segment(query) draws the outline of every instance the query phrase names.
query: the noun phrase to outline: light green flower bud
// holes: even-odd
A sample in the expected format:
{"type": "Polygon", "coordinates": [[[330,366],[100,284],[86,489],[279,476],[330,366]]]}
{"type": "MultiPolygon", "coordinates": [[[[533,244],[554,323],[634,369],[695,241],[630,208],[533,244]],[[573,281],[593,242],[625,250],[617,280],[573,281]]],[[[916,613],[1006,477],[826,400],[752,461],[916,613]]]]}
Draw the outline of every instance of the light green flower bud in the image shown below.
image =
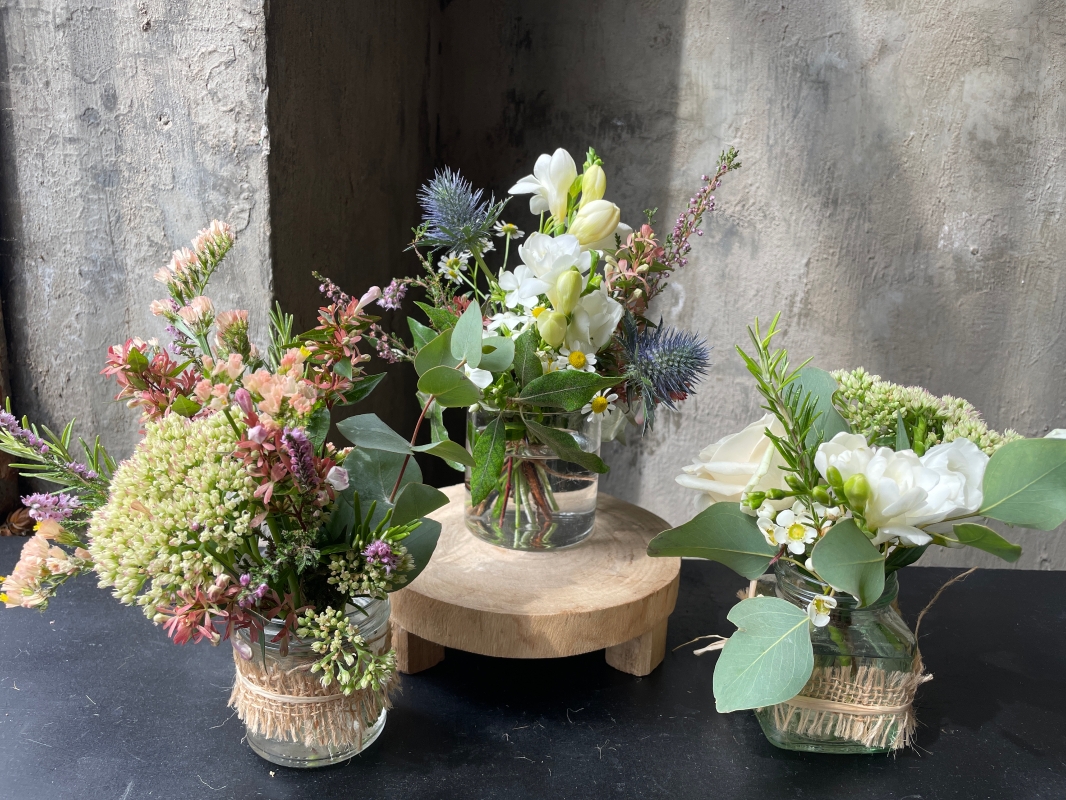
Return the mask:
{"type": "Polygon", "coordinates": [[[536,319],[537,329],[545,343],[554,348],[559,347],[565,339],[567,324],[566,315],[559,311],[551,310],[545,310],[536,319]]]}
{"type": "Polygon", "coordinates": [[[811,492],[813,498],[819,503],[823,505],[828,506],[832,504],[832,500],[825,486],[816,486],[811,492]]]}
{"type": "Polygon", "coordinates": [[[580,208],[567,232],[577,237],[582,246],[590,245],[605,239],[617,229],[620,219],[620,210],[615,204],[605,200],[597,199],[590,202],[580,208]]]}
{"type": "Polygon", "coordinates": [[[605,173],[601,166],[594,165],[586,168],[582,177],[582,193],[579,207],[582,208],[589,202],[602,199],[604,195],[606,186],[606,180],[605,173]]]}
{"type": "Polygon", "coordinates": [[[838,468],[834,466],[830,466],[827,470],[826,475],[828,481],[833,488],[839,491],[843,490],[843,479],[838,468]]]}
{"type": "Polygon", "coordinates": [[[843,490],[846,498],[854,510],[861,511],[864,509],[870,497],[870,487],[865,475],[859,473],[848,479],[844,486],[843,490]]]}
{"type": "Polygon", "coordinates": [[[562,273],[558,278],[553,292],[549,293],[549,298],[556,310],[568,316],[573,312],[580,299],[583,286],[583,277],[576,269],[571,269],[562,273]]]}
{"type": "Polygon", "coordinates": [[[787,473],[784,479],[787,485],[792,489],[798,491],[802,491],[805,487],[803,482],[795,473],[787,473]]]}

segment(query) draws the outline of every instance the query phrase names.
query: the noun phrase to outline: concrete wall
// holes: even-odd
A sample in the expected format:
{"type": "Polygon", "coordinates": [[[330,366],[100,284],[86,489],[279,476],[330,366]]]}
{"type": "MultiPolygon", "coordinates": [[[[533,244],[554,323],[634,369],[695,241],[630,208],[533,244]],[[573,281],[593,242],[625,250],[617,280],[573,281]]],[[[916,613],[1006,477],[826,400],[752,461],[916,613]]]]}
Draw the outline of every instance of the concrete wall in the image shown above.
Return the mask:
{"type": "Polygon", "coordinates": [[[215,216],[231,222],[239,241],[212,286],[219,308],[248,308],[256,321],[255,334],[263,335],[271,289],[266,160],[266,62],[262,0],[31,2],[0,2],[0,223],[3,248],[0,270],[16,412],[55,427],[76,416],[81,435],[100,432],[118,457],[127,454],[137,439],[137,415],[111,399],[116,389],[99,375],[108,346],[136,336],[162,335],[162,323],[148,313],[148,302],[162,294],[151,275],[215,216]]]}
{"type": "MultiPolygon", "coordinates": [[[[606,490],[635,500],[677,524],[688,517],[692,497],[672,479],[700,448],[759,415],[753,384],[733,351],[753,317],[784,310],[785,346],[827,368],[863,365],[887,378],[969,398],[994,426],[1039,435],[1066,422],[1064,314],[1066,239],[1063,223],[1066,122],[1066,14],[1058,2],[820,2],[498,2],[457,0],[444,9],[441,158],[502,189],[529,170],[537,154],[562,144],[576,154],[593,144],[607,159],[608,194],[633,221],[645,206],[660,206],[661,229],[667,229],[721,149],[733,143],[742,151],[744,166],[718,193],[723,208],[659,307],[669,321],[702,331],[715,347],[715,368],[697,396],[637,446],[610,446],[606,490]]],[[[1066,568],[1063,534],[1015,533],[1026,549],[1020,567],[1066,568]]],[[[971,550],[929,555],[922,563],[1003,565],[971,550]]]]}

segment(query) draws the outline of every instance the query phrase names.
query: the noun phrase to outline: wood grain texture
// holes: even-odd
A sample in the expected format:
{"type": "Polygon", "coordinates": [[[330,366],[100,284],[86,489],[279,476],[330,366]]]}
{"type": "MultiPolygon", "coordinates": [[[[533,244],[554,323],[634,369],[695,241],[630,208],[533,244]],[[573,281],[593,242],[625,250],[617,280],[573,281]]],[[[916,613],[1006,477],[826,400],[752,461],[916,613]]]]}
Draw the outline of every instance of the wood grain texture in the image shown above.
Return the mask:
{"type": "Polygon", "coordinates": [[[668,621],[664,618],[650,630],[640,636],[612,647],[605,648],[605,658],[608,664],[618,670],[637,676],[649,675],[665,658],[668,621]]]}
{"type": "Polygon", "coordinates": [[[390,619],[392,644],[396,651],[397,663],[398,670],[404,674],[413,674],[430,668],[441,662],[445,656],[445,650],[443,646],[416,636],[398,625],[394,619],[390,619]]]}
{"type": "Polygon", "coordinates": [[[406,631],[437,644],[485,655],[514,658],[539,658],[569,656],[615,646],[641,636],[664,622],[676,604],[680,559],[650,558],[645,552],[648,541],[668,525],[644,509],[600,493],[595,531],[582,545],[566,550],[542,553],[509,551],[478,540],[467,530],[463,521],[463,486],[445,488],[451,502],[432,516],[443,524],[440,542],[428,567],[411,586],[391,595],[393,620],[406,631]]]}

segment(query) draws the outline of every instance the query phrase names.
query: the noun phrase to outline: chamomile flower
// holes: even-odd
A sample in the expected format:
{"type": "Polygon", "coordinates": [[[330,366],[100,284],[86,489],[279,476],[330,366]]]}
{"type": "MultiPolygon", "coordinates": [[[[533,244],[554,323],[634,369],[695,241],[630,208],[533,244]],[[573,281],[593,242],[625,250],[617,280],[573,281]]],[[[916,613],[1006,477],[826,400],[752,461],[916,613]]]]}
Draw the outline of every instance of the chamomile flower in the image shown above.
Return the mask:
{"type": "Polygon", "coordinates": [[[479,251],[482,255],[495,250],[495,244],[491,240],[486,238],[480,242],[479,251]]]}
{"type": "Polygon", "coordinates": [[[508,238],[514,240],[522,238],[525,234],[515,224],[499,221],[494,226],[495,236],[502,238],[508,238]]]}
{"type": "Polygon", "coordinates": [[[815,627],[824,627],[829,624],[831,612],[837,607],[837,602],[835,598],[827,595],[816,595],[808,605],[807,610],[808,616],[815,627]]]}
{"type": "Polygon", "coordinates": [[[469,266],[468,262],[471,256],[470,252],[466,251],[452,251],[441,257],[438,263],[438,272],[450,281],[457,284],[462,282],[461,273],[466,272],[469,266]]]}
{"type": "Polygon", "coordinates": [[[587,351],[579,344],[575,344],[573,349],[565,347],[560,348],[555,364],[555,369],[568,369],[577,371],[594,372],[597,359],[590,347],[587,351]]]}
{"type": "Polygon", "coordinates": [[[580,413],[584,415],[588,415],[586,419],[589,421],[598,416],[604,418],[610,417],[615,410],[615,402],[619,399],[617,394],[608,390],[600,390],[591,400],[591,401],[583,406],[580,413]]]}

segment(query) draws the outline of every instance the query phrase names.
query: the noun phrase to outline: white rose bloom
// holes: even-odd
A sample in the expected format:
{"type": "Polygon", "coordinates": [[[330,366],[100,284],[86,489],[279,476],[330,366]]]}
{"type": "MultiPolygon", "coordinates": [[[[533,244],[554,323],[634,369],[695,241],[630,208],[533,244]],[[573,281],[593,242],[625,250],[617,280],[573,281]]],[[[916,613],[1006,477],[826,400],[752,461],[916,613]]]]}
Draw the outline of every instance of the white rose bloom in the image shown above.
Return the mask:
{"type": "Polygon", "coordinates": [[[570,350],[591,348],[593,352],[599,351],[609,343],[624,313],[623,306],[608,295],[606,285],[601,284],[599,288],[580,298],[577,306],[574,310],[566,334],[566,344],[570,350]]]}
{"type": "MultiPolygon", "coordinates": [[[[771,414],[767,414],[761,419],[705,448],[691,466],[684,467],[684,473],[675,479],[679,485],[702,492],[697,499],[697,506],[700,510],[716,502],[740,502],[743,495],[756,491],[765,492],[771,489],[787,489],[784,479],[785,472],[778,468],[785,463],[773,443],[764,433],[768,429],[776,435],[784,435],[783,425],[771,414]]],[[[791,498],[778,501],[767,501],[766,505],[778,511],[786,508],[794,502],[791,498]]]]}
{"type": "Polygon", "coordinates": [[[531,194],[530,209],[535,216],[548,211],[556,221],[564,221],[566,216],[568,194],[571,186],[577,178],[577,169],[574,160],[565,149],[559,148],[551,155],[541,154],[536,161],[533,174],[523,178],[509,190],[510,195],[531,194]]]}
{"type": "Polygon", "coordinates": [[[935,446],[920,458],[911,450],[897,452],[887,448],[869,448],[862,436],[841,433],[819,447],[815,462],[820,473],[826,478],[828,468],[835,465],[844,481],[856,474],[864,474],[870,487],[870,496],[864,512],[868,527],[875,532],[874,545],[892,541],[918,546],[926,544],[932,539],[923,527],[973,514],[979,509],[983,499],[981,485],[988,458],[973,442],[963,439],[935,446]]]}
{"type": "Polygon", "coordinates": [[[554,286],[559,275],[575,266],[584,275],[590,271],[592,264],[591,254],[583,251],[577,238],[568,234],[555,237],[539,233],[532,233],[518,249],[518,254],[523,263],[531,270],[534,277],[544,282],[549,286],[554,286]]]}

